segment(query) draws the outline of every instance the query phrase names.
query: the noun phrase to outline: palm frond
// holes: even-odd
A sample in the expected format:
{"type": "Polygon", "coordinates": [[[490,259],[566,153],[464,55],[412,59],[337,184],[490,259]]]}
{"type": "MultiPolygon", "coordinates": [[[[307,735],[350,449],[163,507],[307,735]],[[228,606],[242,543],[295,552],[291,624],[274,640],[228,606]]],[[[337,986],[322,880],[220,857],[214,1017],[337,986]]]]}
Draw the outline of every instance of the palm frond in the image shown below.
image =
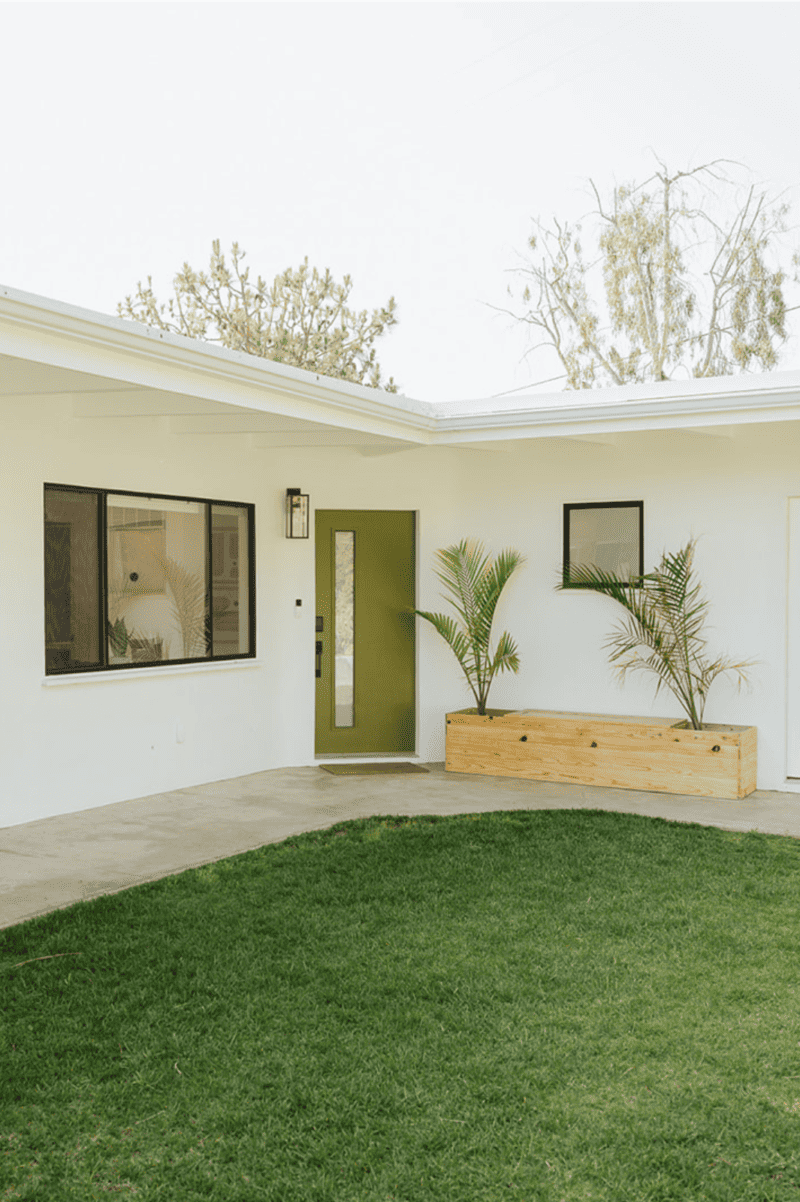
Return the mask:
{"type": "Polygon", "coordinates": [[[413,610],[416,614],[429,622],[451,648],[462,666],[470,666],[472,661],[472,649],[466,636],[451,616],[427,611],[413,610]]]}
{"type": "Polygon", "coordinates": [[[519,658],[516,645],[508,632],[503,632],[498,641],[494,657],[491,663],[490,672],[490,679],[499,672],[508,671],[517,672],[519,668],[519,658]]]}
{"type": "Polygon", "coordinates": [[[453,650],[476,700],[478,713],[484,713],[493,676],[498,670],[518,671],[519,661],[516,649],[507,634],[502,636],[493,659],[490,650],[491,629],[497,605],[504,587],[513,572],[524,560],[518,552],[504,551],[493,562],[479,541],[465,539],[436,553],[438,568],[436,574],[446,591],[445,597],[452,605],[461,623],[460,627],[452,617],[419,610],[412,611],[430,622],[453,650]]]}
{"type": "Polygon", "coordinates": [[[631,671],[644,669],[657,677],[656,696],[663,686],[671,690],[687,714],[691,726],[700,730],[709,686],[719,674],[730,671],[738,674],[740,686],[747,678],[746,670],[753,661],[735,662],[719,659],[709,663],[703,654],[706,644],[703,632],[709,606],[693,573],[696,539],[690,539],[686,546],[673,553],[663,552],[659,568],[626,585],[603,570],[591,565],[575,565],[557,588],[580,587],[599,592],[618,602],[626,612],[626,617],[606,642],[611,664],[615,664],[620,681],[631,671]]]}
{"type": "Polygon", "coordinates": [[[472,682],[475,675],[475,664],[473,650],[464,632],[457,625],[454,619],[448,615],[418,610],[413,610],[415,614],[429,622],[445,641],[454,653],[466,677],[478,705],[480,705],[479,693],[472,682]]]}
{"type": "Polygon", "coordinates": [[[488,644],[494,614],[501,595],[512,574],[523,561],[523,557],[517,552],[505,549],[498,556],[494,562],[487,566],[476,585],[477,612],[476,633],[481,641],[488,644]]]}
{"type": "Polygon", "coordinates": [[[482,544],[469,540],[463,540],[459,544],[437,551],[440,569],[435,573],[450,595],[449,600],[459,612],[465,624],[469,627],[474,616],[476,600],[475,596],[477,583],[485,572],[488,556],[484,554],[482,544]]]}

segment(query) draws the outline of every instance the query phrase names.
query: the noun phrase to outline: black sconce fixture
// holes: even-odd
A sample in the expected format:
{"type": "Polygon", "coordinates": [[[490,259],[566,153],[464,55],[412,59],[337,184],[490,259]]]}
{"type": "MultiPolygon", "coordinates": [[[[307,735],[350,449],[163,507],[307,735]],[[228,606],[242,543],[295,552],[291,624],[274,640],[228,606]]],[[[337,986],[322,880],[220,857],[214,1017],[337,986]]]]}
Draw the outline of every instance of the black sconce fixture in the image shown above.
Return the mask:
{"type": "Polygon", "coordinates": [[[300,488],[288,488],[286,492],[286,537],[290,539],[309,537],[309,494],[301,494],[300,488]]]}

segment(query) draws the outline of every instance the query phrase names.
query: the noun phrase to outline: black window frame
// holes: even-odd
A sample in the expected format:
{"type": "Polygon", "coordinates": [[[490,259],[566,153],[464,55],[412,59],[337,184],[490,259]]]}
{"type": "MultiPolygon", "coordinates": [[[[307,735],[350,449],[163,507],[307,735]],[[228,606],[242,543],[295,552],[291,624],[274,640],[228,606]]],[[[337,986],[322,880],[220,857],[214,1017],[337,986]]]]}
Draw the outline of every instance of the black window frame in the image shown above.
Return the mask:
{"type": "Polygon", "coordinates": [[[639,512],[639,535],[638,540],[639,570],[628,579],[618,581],[619,586],[633,588],[639,587],[644,571],[644,529],[643,500],[637,501],[605,501],[581,503],[563,503],[563,547],[562,570],[562,587],[566,589],[586,589],[586,586],[578,582],[573,583],[569,581],[570,555],[570,518],[573,510],[629,508],[636,508],[639,512]]]}
{"type": "MultiPolygon", "coordinates": [[[[96,665],[80,664],[74,667],[48,668],[45,655],[45,675],[49,677],[92,673],[123,672],[135,669],[167,669],[182,665],[201,666],[206,664],[252,659],[256,656],[255,585],[255,504],[239,501],[117,488],[98,488],[47,481],[43,487],[43,502],[45,506],[47,489],[93,496],[97,499],[98,579],[98,625],[101,662],[96,665]],[[207,590],[213,584],[211,532],[212,506],[228,506],[246,510],[248,515],[248,619],[249,651],[232,654],[216,655],[210,650],[206,656],[154,661],[139,661],[123,664],[109,664],[107,625],[108,599],[107,544],[107,500],[109,496],[141,497],[146,499],[198,503],[206,506],[206,535],[205,558],[207,590]]],[[[208,604],[209,648],[213,648],[213,605],[208,604]]]]}

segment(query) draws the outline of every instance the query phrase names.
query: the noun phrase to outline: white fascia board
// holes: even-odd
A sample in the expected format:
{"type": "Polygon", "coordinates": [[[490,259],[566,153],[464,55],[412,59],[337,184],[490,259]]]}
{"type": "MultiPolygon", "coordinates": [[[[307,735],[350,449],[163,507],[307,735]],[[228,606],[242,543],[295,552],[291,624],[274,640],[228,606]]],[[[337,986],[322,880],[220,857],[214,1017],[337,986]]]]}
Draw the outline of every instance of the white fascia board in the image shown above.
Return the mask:
{"type": "Polygon", "coordinates": [[[566,411],[599,409],[614,405],[652,401],[662,403],[672,400],[683,401],[688,407],[701,407],[713,399],[759,397],[768,392],[772,394],[800,394],[800,371],[743,374],[735,376],[662,381],[586,390],[564,390],[557,392],[524,394],[520,396],[505,396],[435,404],[433,408],[436,417],[441,419],[475,417],[484,415],[517,414],[554,410],[566,411]]]}
{"type": "Polygon", "coordinates": [[[0,286],[0,353],[145,389],[153,389],[268,413],[276,413],[328,425],[424,443],[429,441],[436,423],[427,404],[403,397],[397,403],[385,398],[394,396],[365,386],[332,379],[310,372],[176,335],[147,326],[0,286]]]}
{"type": "MultiPolygon", "coordinates": [[[[435,443],[450,444],[475,440],[559,437],[663,429],[683,429],[768,422],[800,420],[800,372],[691,381],[690,386],[646,385],[641,387],[644,397],[632,393],[631,399],[619,400],[620,388],[604,390],[587,403],[565,403],[560,393],[557,404],[540,404],[535,409],[509,408],[504,412],[452,413],[438,416],[435,443]]],[[[539,397],[539,401],[550,401],[549,397],[539,397]]]]}

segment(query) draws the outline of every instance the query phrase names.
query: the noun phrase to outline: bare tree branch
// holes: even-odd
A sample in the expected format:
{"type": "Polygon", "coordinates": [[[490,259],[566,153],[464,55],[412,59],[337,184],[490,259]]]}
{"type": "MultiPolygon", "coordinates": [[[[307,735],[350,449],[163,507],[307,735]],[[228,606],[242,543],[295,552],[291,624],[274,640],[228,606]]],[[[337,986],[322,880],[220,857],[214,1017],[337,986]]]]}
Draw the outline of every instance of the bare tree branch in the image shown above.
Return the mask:
{"type": "MultiPolygon", "coordinates": [[[[579,238],[581,227],[554,220],[550,228],[537,219],[528,246],[531,253],[514,272],[523,278],[522,309],[511,316],[543,333],[542,344],[554,350],[567,373],[567,389],[667,379],[680,367],[696,377],[731,374],[752,366],[765,371],[777,365],[779,348],[787,337],[785,319],[790,310],[783,292],[787,274],[767,260],[777,254],[789,206],[777,204],[751,186],[731,217],[715,217],[703,181],[713,181],[712,197],[736,185],[718,168],[729,160],[718,159],[696,168],[671,173],[659,159],[658,170],[642,184],[616,186],[605,204],[594,181],[590,180],[599,228],[598,257],[586,263],[579,238]]],[[[800,267],[800,254],[791,261],[800,267]]]]}

